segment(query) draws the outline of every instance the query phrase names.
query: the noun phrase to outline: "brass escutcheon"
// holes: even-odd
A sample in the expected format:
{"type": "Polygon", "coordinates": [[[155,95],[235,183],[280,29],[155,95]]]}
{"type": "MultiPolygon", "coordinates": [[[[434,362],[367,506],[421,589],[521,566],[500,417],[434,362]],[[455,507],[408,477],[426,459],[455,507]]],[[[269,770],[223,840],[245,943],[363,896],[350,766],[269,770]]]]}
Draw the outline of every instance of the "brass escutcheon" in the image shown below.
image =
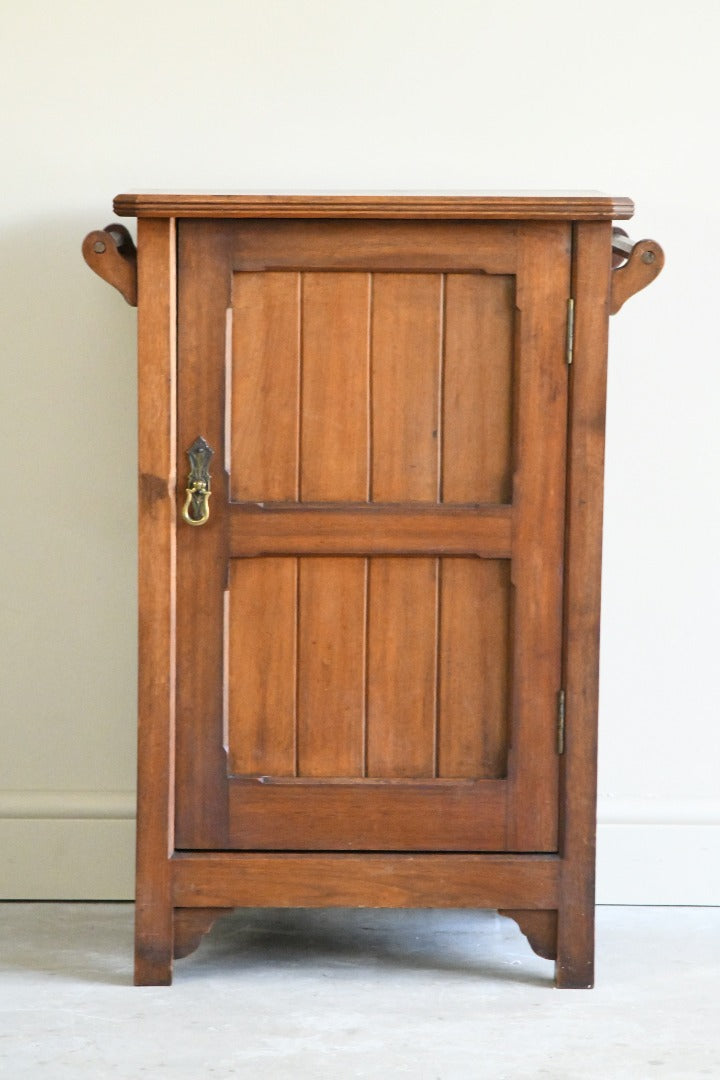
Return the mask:
{"type": "Polygon", "coordinates": [[[209,506],[209,500],[211,493],[211,480],[209,470],[210,462],[213,456],[213,451],[204,438],[199,435],[187,452],[190,463],[190,469],[186,491],[186,497],[182,512],[183,521],[192,526],[202,526],[209,520],[210,513],[209,506]]]}

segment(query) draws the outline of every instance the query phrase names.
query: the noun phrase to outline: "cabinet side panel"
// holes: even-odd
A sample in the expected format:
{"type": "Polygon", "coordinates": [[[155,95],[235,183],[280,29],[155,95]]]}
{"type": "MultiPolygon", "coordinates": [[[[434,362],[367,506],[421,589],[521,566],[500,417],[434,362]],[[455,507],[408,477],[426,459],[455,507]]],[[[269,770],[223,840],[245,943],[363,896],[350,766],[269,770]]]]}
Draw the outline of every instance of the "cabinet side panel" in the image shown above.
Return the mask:
{"type": "Polygon", "coordinates": [[[169,855],[173,849],[175,684],[175,582],[176,338],[175,224],[173,220],[138,221],[139,528],[139,620],[137,870],[135,919],[136,937],[135,981],[139,984],[168,984],[172,974],[172,905],[169,855]]]}
{"type": "Polygon", "coordinates": [[[230,437],[231,448],[230,471],[231,499],[238,501],[293,500],[297,498],[298,468],[300,294],[302,277],[297,273],[249,272],[233,274],[232,298],[233,308],[232,383],[230,437]]]}
{"type": "Polygon", "coordinates": [[[446,281],[442,440],[442,500],[447,503],[509,502],[511,497],[512,384],[515,282],[513,277],[481,274],[447,274],[446,281]]]}

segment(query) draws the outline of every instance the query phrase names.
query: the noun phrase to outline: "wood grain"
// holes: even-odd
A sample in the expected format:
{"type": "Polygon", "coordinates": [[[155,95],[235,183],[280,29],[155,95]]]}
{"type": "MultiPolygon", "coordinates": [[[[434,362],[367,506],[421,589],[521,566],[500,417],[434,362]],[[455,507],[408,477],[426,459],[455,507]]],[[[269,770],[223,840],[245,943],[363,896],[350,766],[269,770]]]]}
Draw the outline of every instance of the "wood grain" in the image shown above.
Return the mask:
{"type": "Polygon", "coordinates": [[[566,727],[560,794],[560,851],[562,855],[562,892],[558,923],[557,986],[573,988],[589,988],[594,982],[594,943],[597,723],[599,662],[600,608],[608,316],[611,267],[611,225],[598,224],[575,228],[574,238],[573,292],[576,297],[575,326],[575,354],[570,383],[570,422],[568,452],[566,565],[564,610],[566,727]]]}
{"type": "Polygon", "coordinates": [[[632,201],[626,198],[613,198],[598,192],[499,192],[416,194],[379,193],[297,194],[273,194],[131,193],[117,195],[114,200],[114,211],[121,216],[233,217],[324,218],[346,217],[376,218],[519,220],[604,220],[630,218],[635,210],[632,201]]]}
{"type": "Polygon", "coordinates": [[[232,289],[233,319],[230,487],[232,500],[292,500],[298,498],[298,446],[300,362],[300,276],[295,273],[243,273],[233,275],[232,289]]]}
{"type": "Polygon", "coordinates": [[[371,276],[352,273],[304,273],[302,290],[302,359],[301,496],[303,501],[366,501],[368,496],[368,365],[371,276]]]}
{"type": "Polygon", "coordinates": [[[499,778],[506,775],[510,678],[510,595],[509,564],[506,560],[440,559],[440,588],[438,751],[437,775],[441,777],[499,778]]]}
{"type": "Polygon", "coordinates": [[[657,242],[647,239],[638,242],[633,246],[626,263],[613,271],[611,277],[610,314],[616,314],[630,297],[650,284],[660,273],[664,265],[664,252],[657,242]]]}
{"type": "Polygon", "coordinates": [[[138,357],[139,408],[138,413],[139,521],[138,544],[138,780],[135,918],[135,981],[137,985],[166,985],[171,982],[173,937],[171,887],[169,857],[174,845],[174,768],[176,647],[175,642],[176,585],[175,496],[176,418],[176,315],[175,226],[174,221],[142,221],[137,228],[142,254],[139,266],[138,357]]]}
{"type": "Polygon", "coordinates": [[[557,907],[559,860],[552,856],[420,854],[382,854],[210,853],[176,855],[172,863],[175,903],[184,906],[321,906],[477,908],[487,907],[552,909],[557,907]]]}
{"type": "Polygon", "coordinates": [[[364,763],[365,691],[366,560],[353,558],[304,558],[300,560],[298,683],[298,775],[306,777],[354,777],[363,775],[364,763]]]}
{"type": "Polygon", "coordinates": [[[237,850],[502,851],[505,846],[505,795],[503,781],[426,781],[364,779],[330,782],[319,779],[277,781],[268,778],[261,781],[231,780],[229,794],[231,847],[237,850]]]}
{"type": "Polygon", "coordinates": [[[430,507],[402,504],[393,507],[376,504],[368,507],[342,506],[280,506],[230,505],[229,510],[229,550],[232,557],[295,553],[299,555],[470,554],[493,558],[510,557],[513,513],[509,507],[490,506],[476,507],[430,507]]]}
{"type": "Polygon", "coordinates": [[[226,336],[231,277],[228,271],[227,237],[213,222],[180,223],[178,227],[178,370],[178,485],[183,493],[187,479],[187,448],[202,434],[216,453],[211,468],[213,488],[210,521],[198,529],[183,524],[177,530],[177,665],[176,785],[180,794],[176,807],[176,844],[180,847],[213,848],[227,843],[227,761],[224,747],[225,589],[227,574],[227,535],[228,479],[224,472],[226,417],[222,406],[227,381],[226,360],[229,351],[226,336]]]}
{"type": "Polygon", "coordinates": [[[445,503],[508,503],[511,497],[512,449],[512,412],[515,280],[508,276],[465,274],[449,274],[446,279],[442,443],[442,498],[445,503]]]}
{"type": "Polygon", "coordinates": [[[436,502],[438,486],[438,368],[442,345],[442,278],[435,274],[374,274],[371,359],[372,409],[372,461],[371,498],[378,502],[436,502]]]}
{"type": "Polygon", "coordinates": [[[209,907],[205,908],[195,907],[176,907],[174,911],[174,949],[173,954],[175,959],[185,958],[197,949],[202,939],[212,928],[218,918],[231,912],[232,908],[209,907]]]}
{"type": "Polygon", "coordinates": [[[500,909],[498,914],[514,920],[527,939],[534,952],[543,958],[553,960],[557,958],[557,939],[558,917],[557,910],[549,910],[527,909],[514,910],[500,909]]]}
{"type": "Polygon", "coordinates": [[[433,559],[378,558],[370,561],[368,595],[367,753],[367,775],[371,777],[432,777],[435,773],[437,561],[433,559]]]}
{"type": "Polygon", "coordinates": [[[508,841],[510,849],[556,850],[557,841],[557,696],[561,686],[562,594],[564,527],[565,447],[567,416],[567,366],[565,362],[568,299],[570,284],[570,229],[564,224],[536,224],[523,228],[516,300],[519,311],[517,342],[513,504],[514,514],[512,580],[514,586],[512,616],[513,633],[508,841]]]}
{"type": "Polygon", "coordinates": [[[228,730],[228,767],[232,775],[259,775],[294,776],[296,772],[296,694],[297,560],[292,557],[230,561],[228,582],[229,597],[228,730]]]}

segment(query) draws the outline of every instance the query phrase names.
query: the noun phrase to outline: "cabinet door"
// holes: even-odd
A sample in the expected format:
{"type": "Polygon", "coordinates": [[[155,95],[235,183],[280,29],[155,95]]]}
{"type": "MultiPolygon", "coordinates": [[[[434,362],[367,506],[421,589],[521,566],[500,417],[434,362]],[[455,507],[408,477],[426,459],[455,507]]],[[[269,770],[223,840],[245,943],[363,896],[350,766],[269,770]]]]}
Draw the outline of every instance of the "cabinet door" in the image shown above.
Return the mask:
{"type": "Polygon", "coordinates": [[[557,847],[558,772],[556,720],[560,685],[567,375],[564,355],[571,230],[562,223],[271,221],[184,221],[179,225],[178,492],[181,506],[188,473],[187,448],[201,435],[214,450],[209,522],[195,529],[179,520],[177,532],[176,843],[180,849],[551,851],[557,847]]]}

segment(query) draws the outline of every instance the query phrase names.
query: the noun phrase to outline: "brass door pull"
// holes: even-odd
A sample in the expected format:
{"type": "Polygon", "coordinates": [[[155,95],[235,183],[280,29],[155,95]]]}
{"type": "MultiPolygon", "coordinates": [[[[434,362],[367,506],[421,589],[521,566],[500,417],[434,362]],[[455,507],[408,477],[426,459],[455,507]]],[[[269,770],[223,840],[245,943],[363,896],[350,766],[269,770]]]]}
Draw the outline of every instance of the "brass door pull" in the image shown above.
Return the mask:
{"type": "Polygon", "coordinates": [[[192,526],[200,526],[206,524],[210,516],[209,501],[211,493],[211,479],[209,471],[209,466],[214,452],[202,436],[199,436],[187,450],[190,466],[185,502],[182,511],[182,516],[185,522],[192,526]]]}

